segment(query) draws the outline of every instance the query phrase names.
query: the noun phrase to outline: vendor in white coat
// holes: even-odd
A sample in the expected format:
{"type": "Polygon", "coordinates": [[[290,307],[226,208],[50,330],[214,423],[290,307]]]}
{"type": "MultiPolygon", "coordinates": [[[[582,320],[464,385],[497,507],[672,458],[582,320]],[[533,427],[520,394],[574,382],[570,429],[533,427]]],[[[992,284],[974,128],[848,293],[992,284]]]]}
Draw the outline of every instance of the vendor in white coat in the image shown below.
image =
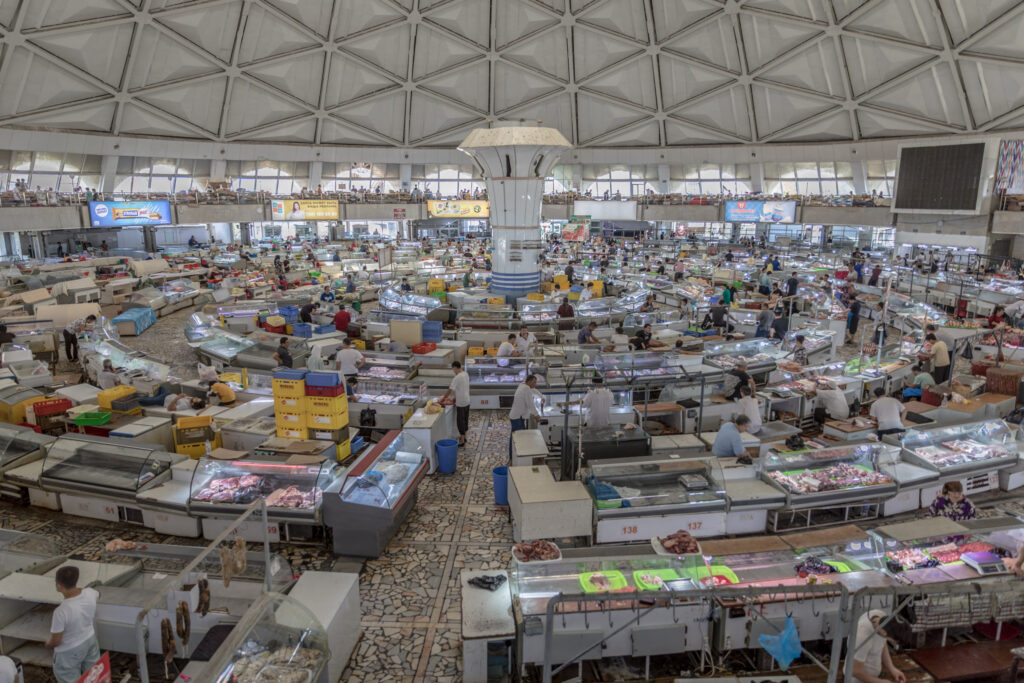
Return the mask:
{"type": "Polygon", "coordinates": [[[746,415],[750,420],[747,431],[752,434],[757,434],[760,430],[762,426],[762,419],[760,410],[760,406],[756,397],[752,396],[750,387],[743,384],[740,388],[741,397],[737,403],[737,407],[739,414],[746,415]]]}
{"type": "Polygon", "coordinates": [[[519,355],[525,357],[532,356],[536,347],[538,342],[536,336],[524,326],[520,326],[519,333],[516,337],[515,341],[519,355]]]}
{"type": "Polygon", "coordinates": [[[306,366],[309,371],[324,371],[326,368],[326,362],[322,356],[322,346],[319,344],[311,344],[309,355],[306,361],[306,366]]]}
{"type": "Polygon", "coordinates": [[[613,396],[610,390],[603,385],[603,378],[596,377],[592,380],[594,386],[589,390],[582,400],[558,404],[561,406],[578,404],[582,406],[585,425],[592,428],[609,426],[610,422],[610,415],[613,402],[613,396]]]}
{"type": "Polygon", "coordinates": [[[906,676],[894,665],[889,649],[885,630],[877,628],[887,614],[882,610],[872,610],[860,617],[857,623],[853,671],[853,683],[887,683],[891,681],[898,683],[906,683],[906,676]],[[890,678],[880,678],[884,670],[890,678]]]}
{"type": "Polygon", "coordinates": [[[497,358],[503,358],[521,355],[517,349],[516,340],[516,336],[511,334],[510,334],[505,341],[500,344],[497,353],[497,358]]]}

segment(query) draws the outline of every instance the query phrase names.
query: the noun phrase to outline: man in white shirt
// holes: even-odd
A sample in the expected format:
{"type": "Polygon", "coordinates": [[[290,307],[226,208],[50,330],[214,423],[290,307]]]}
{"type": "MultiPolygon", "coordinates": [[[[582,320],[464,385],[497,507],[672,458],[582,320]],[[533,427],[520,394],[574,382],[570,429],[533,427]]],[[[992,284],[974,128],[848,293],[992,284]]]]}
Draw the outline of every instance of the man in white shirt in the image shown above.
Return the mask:
{"type": "Polygon", "coordinates": [[[470,405],[470,384],[468,375],[463,370],[460,362],[456,361],[451,364],[454,375],[449,387],[441,398],[443,400],[454,394],[455,401],[456,423],[459,434],[459,447],[465,446],[468,428],[470,405]]]}
{"type": "Polygon", "coordinates": [[[54,611],[52,616],[50,637],[44,646],[54,649],[53,671],[59,683],[74,683],[101,658],[93,624],[99,592],[91,588],[78,589],[79,569],[71,564],[57,570],[55,579],[56,589],[64,598],[54,611]]]}
{"type": "Polygon", "coordinates": [[[356,273],[356,279],[360,281],[367,281],[371,278],[366,266],[364,266],[361,270],[356,273]]]}
{"type": "Polygon", "coordinates": [[[629,337],[624,332],[624,328],[620,326],[615,328],[614,332],[611,336],[610,340],[614,347],[614,352],[621,352],[628,351],[629,347],[629,337]]]}
{"type": "Polygon", "coordinates": [[[338,365],[338,371],[342,373],[345,377],[355,376],[358,372],[358,368],[365,364],[365,357],[359,350],[352,347],[352,342],[350,338],[343,339],[343,348],[337,352],[336,356],[338,365]]]}
{"type": "Polygon", "coordinates": [[[603,378],[596,377],[592,380],[594,386],[587,392],[581,401],[571,402],[569,404],[579,403],[582,407],[586,425],[591,428],[607,426],[610,422],[610,413],[613,402],[612,393],[603,384],[603,378]]]}
{"type": "Polygon", "coordinates": [[[522,383],[517,386],[509,416],[511,424],[511,429],[509,447],[509,457],[511,461],[512,449],[512,443],[511,432],[528,429],[528,421],[531,416],[540,417],[536,407],[535,399],[542,396],[536,389],[537,379],[534,374],[529,374],[522,383]]]}
{"type": "Polygon", "coordinates": [[[750,386],[740,386],[741,397],[737,403],[739,414],[746,415],[750,420],[747,431],[752,434],[758,433],[762,426],[762,420],[759,403],[756,397],[752,396],[750,386]]]}
{"type": "Polygon", "coordinates": [[[877,420],[877,433],[879,437],[889,434],[901,433],[905,431],[903,420],[907,411],[906,407],[896,399],[885,395],[885,390],[881,387],[877,387],[874,391],[876,398],[870,410],[870,416],[877,420]]]}
{"type": "Polygon", "coordinates": [[[520,354],[517,348],[516,339],[515,335],[509,334],[505,342],[504,340],[498,348],[497,357],[502,358],[521,355],[520,354]]]}
{"type": "Polygon", "coordinates": [[[593,284],[588,282],[583,290],[581,291],[579,299],[579,303],[584,303],[591,300],[594,296],[593,291],[593,284]]]}
{"type": "Polygon", "coordinates": [[[849,405],[843,391],[839,389],[837,385],[830,383],[829,388],[818,390],[817,394],[819,401],[819,406],[824,410],[827,415],[833,419],[840,420],[849,418],[849,405]]]}
{"type": "Polygon", "coordinates": [[[514,339],[520,356],[527,357],[533,355],[537,342],[537,337],[524,326],[520,326],[519,335],[514,339]]]}

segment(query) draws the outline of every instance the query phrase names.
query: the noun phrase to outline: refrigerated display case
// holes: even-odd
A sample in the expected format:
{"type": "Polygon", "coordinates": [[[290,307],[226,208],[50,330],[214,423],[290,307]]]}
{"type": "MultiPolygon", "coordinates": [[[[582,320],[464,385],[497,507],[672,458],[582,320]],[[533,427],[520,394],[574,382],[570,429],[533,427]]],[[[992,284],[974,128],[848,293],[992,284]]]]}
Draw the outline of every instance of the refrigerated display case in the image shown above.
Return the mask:
{"type": "Polygon", "coordinates": [[[151,286],[134,291],[131,295],[126,305],[130,307],[147,307],[159,312],[167,303],[164,293],[155,287],[151,286]]]}
{"type": "Polygon", "coordinates": [[[196,297],[200,291],[197,284],[191,280],[179,279],[165,282],[159,288],[166,301],[168,306],[177,306],[183,302],[187,301],[196,297]]]}
{"type": "Polygon", "coordinates": [[[10,469],[36,461],[45,456],[46,448],[57,439],[53,436],[37,433],[32,428],[14,424],[0,424],[0,475],[10,469]]]}
{"type": "Polygon", "coordinates": [[[759,467],[762,480],[782,490],[787,496],[786,509],[793,510],[831,507],[854,503],[861,505],[876,502],[895,494],[896,486],[893,476],[878,471],[878,460],[886,455],[892,457],[897,447],[879,443],[871,443],[848,446],[835,446],[823,449],[806,448],[798,451],[783,451],[773,448],[760,458],[759,467]]]}
{"type": "Polygon", "coordinates": [[[184,459],[183,455],[166,452],[159,448],[133,440],[69,434],[57,439],[49,448],[43,460],[40,482],[45,489],[70,494],[96,495],[105,498],[133,501],[139,491],[153,487],[170,478],[171,465],[184,459]]]}
{"type": "Polygon", "coordinates": [[[470,383],[472,387],[484,389],[491,387],[506,389],[513,388],[523,382],[529,374],[534,374],[537,378],[538,386],[545,386],[547,365],[542,359],[523,357],[511,357],[475,356],[466,358],[465,369],[470,378],[470,383]]]}
{"type": "Polygon", "coordinates": [[[598,354],[594,364],[596,371],[610,384],[618,384],[639,381],[655,383],[667,383],[687,374],[683,369],[684,357],[666,352],[639,351],[635,352],[612,353],[604,352],[598,354]]]}
{"type": "Polygon", "coordinates": [[[559,305],[555,303],[545,303],[531,302],[522,304],[520,308],[520,319],[524,324],[533,325],[543,325],[559,321],[557,310],[559,305]]]}
{"type": "Polygon", "coordinates": [[[317,683],[331,656],[326,630],[309,610],[297,601],[284,595],[269,592],[263,594],[246,612],[195,679],[212,683],[261,683],[265,681],[293,681],[304,683],[317,683]]]}
{"type": "Polygon", "coordinates": [[[519,325],[515,308],[510,305],[469,302],[465,302],[461,307],[457,323],[462,327],[489,329],[517,329],[519,325]]]}
{"type": "Polygon", "coordinates": [[[428,470],[429,460],[419,440],[405,432],[391,431],[374,447],[358,458],[349,470],[338,491],[330,493],[323,498],[323,522],[333,529],[333,545],[335,554],[374,557],[381,554],[416,502],[418,486],[428,470]]]}
{"type": "Polygon", "coordinates": [[[426,402],[426,386],[412,382],[360,380],[357,386],[357,393],[347,398],[354,418],[358,417],[358,412],[367,407],[376,411],[374,427],[380,429],[401,429],[406,418],[418,407],[426,402]]]}
{"type": "MultiPolygon", "coordinates": [[[[543,402],[539,396],[534,396],[535,408],[539,417],[530,419],[530,429],[538,429],[547,444],[557,446],[562,442],[563,430],[567,427],[570,432],[577,430],[584,415],[583,407],[579,403],[585,396],[587,388],[564,390],[553,393],[549,391],[544,393],[543,402]]],[[[630,423],[637,423],[637,413],[633,406],[632,389],[610,388],[612,395],[612,404],[610,410],[609,420],[611,425],[624,425],[630,423]]]]}
{"type": "Polygon", "coordinates": [[[316,464],[290,465],[277,459],[247,459],[228,461],[205,458],[195,467],[190,488],[189,512],[204,516],[236,516],[256,499],[263,498],[266,502],[269,520],[308,524],[319,524],[321,503],[325,490],[330,490],[339,480],[343,471],[336,461],[326,460],[316,464]]]}
{"type": "Polygon", "coordinates": [[[596,521],[595,539],[597,543],[644,541],[656,536],[666,536],[680,529],[686,529],[697,538],[725,534],[725,512],[727,504],[721,469],[717,459],[681,459],[656,456],[625,461],[590,461],[583,471],[583,476],[594,502],[596,521]]]}
{"type": "Polygon", "coordinates": [[[740,341],[717,343],[705,345],[705,363],[726,370],[731,370],[741,363],[746,363],[748,373],[753,374],[773,370],[776,363],[786,353],[782,349],[779,342],[775,342],[764,339],[753,339],[740,341]]]}
{"type": "Polygon", "coordinates": [[[365,363],[358,368],[357,375],[361,378],[382,381],[408,381],[417,375],[419,364],[413,357],[406,354],[392,354],[376,352],[364,352],[365,363]]]}
{"type": "Polygon", "coordinates": [[[989,473],[1016,465],[1022,443],[1020,429],[1017,425],[1011,425],[1002,420],[988,420],[966,424],[925,429],[909,429],[898,442],[891,436],[884,439],[891,443],[899,443],[903,449],[902,457],[906,461],[940,473],[940,477],[962,477],[983,472],[989,473]]]}
{"type": "MultiPolygon", "coordinates": [[[[636,290],[618,297],[612,307],[613,312],[623,314],[640,312],[640,309],[644,304],[648,296],[654,294],[650,289],[640,288],[636,290]]],[[[672,283],[666,277],[664,284],[668,285],[672,283]]]]}
{"type": "Polygon", "coordinates": [[[392,288],[388,287],[381,292],[378,304],[380,313],[395,319],[426,319],[430,313],[441,306],[441,302],[433,297],[402,293],[392,288]]]}
{"type": "Polygon", "coordinates": [[[236,365],[235,360],[239,353],[256,345],[256,340],[225,330],[218,330],[218,334],[212,338],[199,344],[196,350],[200,358],[208,364],[216,364],[220,367],[231,365],[236,365]]]}

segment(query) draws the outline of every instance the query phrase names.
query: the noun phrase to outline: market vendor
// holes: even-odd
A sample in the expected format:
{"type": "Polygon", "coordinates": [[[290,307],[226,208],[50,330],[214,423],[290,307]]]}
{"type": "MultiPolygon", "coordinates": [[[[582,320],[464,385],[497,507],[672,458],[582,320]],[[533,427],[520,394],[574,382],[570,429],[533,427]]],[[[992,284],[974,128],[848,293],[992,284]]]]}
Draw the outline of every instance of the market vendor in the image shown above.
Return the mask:
{"type": "Polygon", "coordinates": [[[577,344],[597,344],[601,342],[594,336],[594,331],[597,326],[597,322],[591,322],[579,330],[577,337],[577,344]]]}
{"type": "Polygon", "coordinates": [[[931,344],[925,357],[932,359],[932,374],[936,383],[941,384],[949,380],[951,365],[951,360],[949,351],[946,342],[939,340],[933,332],[926,336],[926,341],[931,344]]]}
{"type": "Polygon", "coordinates": [[[514,341],[519,355],[524,357],[534,355],[534,351],[538,343],[536,335],[529,331],[524,324],[519,327],[519,332],[514,341]]]}
{"type": "Polygon", "coordinates": [[[13,343],[15,340],[15,335],[8,331],[7,325],[0,324],[0,344],[13,343]]]}
{"type": "Polygon", "coordinates": [[[876,399],[872,404],[869,415],[877,420],[877,433],[879,437],[891,434],[902,434],[905,430],[903,421],[908,409],[896,399],[885,395],[884,387],[876,387],[874,391],[876,399]]]}
{"type": "Polygon", "coordinates": [[[343,348],[337,352],[336,357],[338,365],[338,370],[346,377],[354,376],[358,373],[358,369],[365,364],[365,357],[359,350],[354,348],[350,338],[347,338],[342,341],[343,348]]]}
{"type": "Polygon", "coordinates": [[[963,487],[960,481],[949,481],[944,484],[941,491],[930,505],[928,513],[932,517],[946,517],[955,521],[960,521],[974,518],[978,514],[972,502],[967,499],[963,492],[963,487]]]}
{"type": "Polygon", "coordinates": [[[836,420],[844,420],[848,418],[850,414],[850,408],[845,393],[833,382],[829,382],[828,388],[816,390],[817,396],[819,400],[819,405],[815,410],[815,420],[823,423],[826,416],[836,420]],[[819,416],[818,411],[822,411],[819,416]]]}
{"type": "Polygon", "coordinates": [[[794,341],[794,347],[784,358],[792,357],[794,361],[802,366],[806,366],[808,363],[807,351],[805,346],[806,338],[801,334],[796,334],[794,341]]]}
{"type": "Polygon", "coordinates": [[[506,340],[501,343],[496,354],[498,358],[505,358],[519,355],[515,342],[516,338],[514,334],[509,334],[506,340]]]}
{"type": "Polygon", "coordinates": [[[738,399],[742,398],[741,387],[747,386],[752,395],[756,390],[756,386],[753,379],[747,372],[747,364],[744,362],[739,362],[727,375],[736,378],[736,383],[732,392],[726,396],[730,399],[738,399]]]}
{"type": "Polygon", "coordinates": [[[762,420],[760,406],[756,397],[752,395],[750,386],[740,386],[741,397],[738,402],[737,406],[739,413],[745,416],[750,420],[747,431],[752,434],[756,434],[761,430],[762,424],[762,420]]]}
{"type": "Polygon", "coordinates": [[[883,610],[871,610],[858,620],[856,633],[852,683],[889,683],[889,679],[880,678],[883,668],[895,683],[906,683],[906,677],[894,664],[888,647],[887,633],[878,626],[887,615],[883,610]]]}
{"type": "Polygon", "coordinates": [[[288,337],[282,337],[276,350],[273,356],[273,360],[280,366],[291,368],[293,365],[293,359],[288,347],[289,343],[288,337]]]}
{"type": "Polygon", "coordinates": [[[218,401],[218,405],[227,407],[234,405],[236,399],[236,395],[229,385],[223,382],[217,381],[208,381],[208,397],[217,397],[218,401]]]}
{"type": "Polygon", "coordinates": [[[101,390],[106,390],[121,384],[119,375],[116,372],[110,359],[103,359],[102,370],[98,373],[97,380],[97,384],[101,390]]]}
{"type": "Polygon", "coordinates": [[[743,414],[735,416],[734,421],[723,423],[717,433],[712,448],[712,455],[721,458],[733,457],[742,458],[746,457],[746,450],[743,444],[741,434],[749,430],[750,418],[743,414]]]}
{"type": "Polygon", "coordinates": [[[324,286],[323,291],[320,295],[320,301],[326,303],[333,303],[335,300],[335,295],[329,286],[324,286]]]}
{"type": "Polygon", "coordinates": [[[311,324],[312,322],[312,314],[319,309],[319,302],[310,302],[301,307],[299,314],[300,322],[311,324]]]}
{"type": "Polygon", "coordinates": [[[594,298],[593,283],[588,281],[580,294],[579,299],[579,303],[586,303],[594,298]]]}
{"type": "Polygon", "coordinates": [[[358,392],[358,376],[353,376],[346,378],[345,383],[346,397],[353,400],[358,392]]]}
{"type": "Polygon", "coordinates": [[[653,340],[652,326],[648,322],[642,329],[637,332],[635,337],[630,342],[634,349],[639,350],[647,350],[651,348],[656,348],[664,346],[663,342],[653,340]]]}
{"type": "Polygon", "coordinates": [[[586,427],[606,427],[610,422],[610,416],[613,399],[611,391],[603,385],[603,377],[594,377],[592,381],[593,385],[580,402],[584,414],[586,427]]]}
{"type": "Polygon", "coordinates": [[[925,388],[935,385],[935,381],[932,375],[924,370],[923,365],[919,363],[914,365],[912,369],[914,374],[909,386],[903,390],[903,398],[905,399],[921,397],[925,388]]]}
{"type": "Polygon", "coordinates": [[[1000,325],[1008,322],[1005,312],[1005,308],[1002,306],[996,306],[992,314],[988,317],[987,326],[990,329],[996,328],[1000,325]]]}

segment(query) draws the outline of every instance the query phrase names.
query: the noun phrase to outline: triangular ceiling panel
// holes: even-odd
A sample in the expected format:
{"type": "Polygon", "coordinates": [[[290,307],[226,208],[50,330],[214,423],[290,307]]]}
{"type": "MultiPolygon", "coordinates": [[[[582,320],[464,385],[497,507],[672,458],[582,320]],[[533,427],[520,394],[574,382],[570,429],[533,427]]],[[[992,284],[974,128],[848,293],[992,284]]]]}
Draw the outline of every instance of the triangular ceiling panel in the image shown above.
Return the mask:
{"type": "Polygon", "coordinates": [[[1017,130],[1024,129],[1024,112],[1020,115],[1009,119],[999,125],[993,127],[994,130],[1017,130]]]}
{"type": "Polygon", "coordinates": [[[403,140],[404,132],[406,97],[403,91],[388,93],[341,107],[331,112],[340,118],[374,131],[388,138],[398,141],[403,140]]]}
{"type": "Polygon", "coordinates": [[[135,89],[181,79],[202,76],[220,71],[221,67],[197,51],[186,46],[184,42],[175,39],[151,26],[143,26],[141,37],[136,44],[132,70],[128,82],[130,89],[135,89]]]}
{"type": "Polygon", "coordinates": [[[470,131],[485,124],[479,121],[476,121],[432,136],[428,139],[424,141],[424,145],[430,147],[457,147],[466,137],[470,131]]]}
{"type": "Polygon", "coordinates": [[[112,86],[120,85],[129,48],[131,44],[134,26],[127,23],[120,23],[71,31],[63,31],[59,34],[52,36],[42,33],[33,36],[31,42],[54,55],[112,86]]]}
{"type": "Polygon", "coordinates": [[[425,20],[439,25],[476,44],[482,49],[486,50],[489,46],[490,3],[473,0],[454,0],[425,14],[425,20]]]}
{"type": "Polygon", "coordinates": [[[568,60],[568,44],[565,30],[558,29],[545,31],[536,36],[518,43],[504,51],[502,56],[507,59],[533,68],[563,81],[567,81],[569,77],[568,60]]]}
{"type": "Polygon", "coordinates": [[[939,63],[928,69],[867,100],[868,104],[895,110],[961,127],[966,125],[965,114],[962,110],[956,91],[960,86],[948,63],[939,63]]]}
{"type": "Polygon", "coordinates": [[[938,2],[955,45],[959,45],[980,29],[993,22],[1001,22],[1008,11],[1020,4],[1020,0],[987,0],[983,2],[958,0],[938,0],[938,2]]]}
{"type": "Polygon", "coordinates": [[[273,12],[269,11],[258,5],[251,5],[246,21],[245,30],[239,48],[238,63],[244,65],[260,60],[304,49],[319,46],[319,41],[306,32],[282,20],[273,12]]]}
{"type": "Polygon", "coordinates": [[[683,105],[673,113],[677,116],[710,128],[720,130],[742,138],[749,139],[751,132],[747,108],[746,89],[741,86],[736,86],[699,99],[697,102],[683,105]]]}
{"type": "Polygon", "coordinates": [[[367,2],[363,0],[337,0],[339,5],[335,19],[334,34],[337,39],[345,38],[369,29],[402,19],[407,16],[387,2],[367,2]]]}
{"type": "Polygon", "coordinates": [[[306,118],[266,127],[251,131],[239,136],[239,139],[259,141],[305,143],[313,143],[315,138],[316,119],[312,117],[306,118]]]}
{"type": "MultiPolygon", "coordinates": [[[[59,2],[24,2],[23,30],[38,29],[67,24],[128,15],[129,11],[115,0],[66,0],[59,2]]],[[[4,5],[15,5],[19,3],[8,0],[4,5]]]]}
{"type": "Polygon", "coordinates": [[[945,132],[942,128],[930,125],[926,123],[909,120],[867,108],[861,108],[856,112],[862,137],[897,137],[907,135],[911,136],[918,135],[932,135],[945,132]]]}
{"type": "Polygon", "coordinates": [[[419,79],[431,74],[437,73],[481,56],[481,52],[463,43],[454,40],[443,32],[425,25],[421,25],[417,32],[415,48],[413,78],[419,79]]]}
{"type": "Polygon", "coordinates": [[[3,28],[8,29],[12,26],[19,8],[19,2],[6,1],[4,2],[0,2],[0,24],[3,28]]]}
{"type": "Polygon", "coordinates": [[[65,130],[110,133],[116,107],[116,103],[112,99],[99,102],[59,109],[26,117],[19,120],[26,125],[65,130]]]}
{"type": "Polygon", "coordinates": [[[614,38],[587,28],[577,26],[574,31],[574,53],[575,73],[577,78],[585,78],[642,51],[643,47],[624,39],[614,38]]]}
{"type": "Polygon", "coordinates": [[[834,97],[845,97],[845,75],[838,57],[835,42],[831,40],[820,40],[812,43],[804,49],[795,52],[759,73],[758,80],[768,80],[805,89],[834,97]]]}
{"type": "Polygon", "coordinates": [[[0,116],[8,116],[100,97],[107,95],[104,91],[83,80],[74,73],[52,61],[34,54],[25,48],[18,46],[4,55],[6,69],[10,84],[19,84],[19,88],[11,87],[0,87],[0,116]]]}
{"type": "Polygon", "coordinates": [[[837,105],[814,97],[755,84],[752,89],[755,118],[757,122],[759,135],[766,135],[786,128],[796,123],[837,105]]]}
{"type": "Polygon", "coordinates": [[[495,25],[497,48],[501,49],[524,36],[529,35],[552,26],[558,25],[559,19],[546,11],[537,7],[528,0],[505,0],[494,5],[494,9],[497,13],[495,20],[495,25]]]}
{"type": "Polygon", "coordinates": [[[489,87],[490,69],[488,61],[478,61],[468,66],[445,71],[433,78],[420,84],[422,88],[458,101],[482,112],[486,113],[489,108],[489,87]]]}
{"type": "Polygon", "coordinates": [[[648,41],[646,18],[644,8],[644,3],[636,2],[604,2],[596,5],[580,14],[577,18],[579,22],[592,25],[619,34],[626,38],[644,43],[648,41]]]}
{"type": "Polygon", "coordinates": [[[718,135],[705,129],[671,118],[665,120],[666,144],[671,145],[694,145],[728,143],[735,141],[725,135],[718,135]]]}
{"type": "Polygon", "coordinates": [[[790,131],[784,132],[772,138],[773,141],[803,142],[848,140],[853,137],[849,112],[844,109],[840,109],[836,112],[808,123],[799,125],[790,131]]]}
{"type": "Polygon", "coordinates": [[[521,119],[531,121],[540,121],[542,126],[557,128],[569,141],[574,141],[572,118],[572,106],[568,94],[559,94],[512,110],[503,114],[502,118],[512,120],[521,119]]]}
{"type": "Polygon", "coordinates": [[[1022,38],[1024,30],[1024,13],[1019,13],[1008,19],[1000,21],[997,27],[986,35],[983,41],[976,45],[965,47],[964,54],[988,55],[1019,60],[1024,59],[1024,42],[1022,38]]]}
{"type": "Polygon", "coordinates": [[[816,0],[747,0],[744,6],[768,11],[823,23],[827,22],[830,17],[829,10],[826,4],[816,0]]]}
{"type": "Polygon", "coordinates": [[[409,131],[410,141],[418,141],[454,127],[463,125],[480,118],[480,115],[445,101],[420,92],[413,92],[409,115],[409,131]]]}
{"type": "Polygon", "coordinates": [[[323,38],[327,38],[327,29],[330,25],[332,9],[335,0],[264,0],[269,4],[290,16],[323,38]]]}
{"type": "Polygon", "coordinates": [[[636,122],[644,118],[644,114],[636,109],[593,96],[587,93],[582,92],[577,95],[577,106],[579,113],[579,135],[581,144],[586,144],[588,140],[604,135],[617,129],[636,122]]]}
{"type": "Polygon", "coordinates": [[[935,58],[933,54],[907,47],[874,39],[855,36],[843,36],[842,41],[854,96],[858,96],[927,61],[935,58]]]}
{"type": "Polygon", "coordinates": [[[230,61],[236,33],[239,27],[242,5],[241,0],[204,6],[203,5],[154,15],[154,19],[225,63],[230,61]]]}
{"type": "Polygon", "coordinates": [[[943,29],[936,14],[933,0],[899,0],[895,2],[887,1],[876,3],[848,25],[849,29],[877,35],[881,35],[931,47],[941,47],[943,29]]]}
{"type": "Polygon", "coordinates": [[[318,104],[323,76],[323,70],[325,53],[319,51],[251,66],[245,72],[313,106],[318,104]]]}
{"type": "Polygon", "coordinates": [[[824,26],[814,26],[775,18],[760,14],[743,14],[740,18],[744,39],[744,48],[749,69],[754,70],[768,63],[775,58],[797,47],[822,34],[824,26]]]}
{"type": "Polygon", "coordinates": [[[614,67],[587,80],[583,87],[653,110],[657,108],[656,86],[651,57],[644,56],[618,67],[614,67]]]}
{"type": "Polygon", "coordinates": [[[837,19],[844,20],[854,12],[872,0],[830,0],[835,12],[837,19]]]}
{"type": "Polygon", "coordinates": [[[723,9],[722,5],[714,0],[652,0],[653,20],[657,41],[663,41],[670,36],[723,9]]]}
{"type": "Polygon", "coordinates": [[[500,61],[495,63],[494,104],[495,111],[500,112],[519,105],[528,101],[560,89],[558,86],[545,78],[506,62],[500,61]]]}
{"type": "Polygon", "coordinates": [[[341,53],[332,53],[327,80],[327,86],[324,107],[329,108],[362,96],[392,88],[397,85],[394,81],[372,69],[365,66],[356,60],[341,53]]]}
{"type": "Polygon", "coordinates": [[[321,143],[326,144],[353,145],[366,145],[368,134],[364,131],[338,121],[332,118],[327,118],[322,121],[321,128],[321,143]]]}
{"type": "Polygon", "coordinates": [[[649,146],[658,146],[661,142],[661,133],[659,123],[652,120],[637,124],[606,137],[603,137],[593,143],[597,146],[606,147],[649,146]]]}
{"type": "Polygon", "coordinates": [[[121,115],[120,133],[130,135],[149,135],[188,138],[195,138],[196,134],[194,130],[171,117],[159,115],[149,110],[131,103],[121,105],[125,108],[121,115]]]}
{"type": "Polygon", "coordinates": [[[180,119],[189,122],[214,134],[218,132],[228,79],[222,76],[196,82],[184,82],[178,85],[147,92],[139,95],[139,99],[180,119]]]}
{"type": "Polygon", "coordinates": [[[288,119],[305,112],[306,110],[276,95],[272,91],[243,79],[235,79],[232,84],[225,123],[225,134],[232,135],[288,119]]]}
{"type": "Polygon", "coordinates": [[[960,62],[964,87],[977,124],[982,124],[1024,105],[1024,65],[999,64],[970,60],[963,58],[960,62]]]}
{"type": "Polygon", "coordinates": [[[343,42],[339,45],[340,49],[350,52],[376,65],[403,80],[407,77],[409,49],[409,41],[410,29],[408,24],[401,24],[380,29],[343,42]]]}
{"type": "Polygon", "coordinates": [[[672,107],[688,99],[695,97],[732,81],[731,77],[721,72],[683,60],[663,52],[659,57],[660,81],[662,90],[663,106],[672,107]]]}
{"type": "Polygon", "coordinates": [[[735,73],[740,73],[741,66],[734,28],[728,17],[722,17],[701,25],[701,28],[688,31],[664,43],[663,48],[682,54],[735,73]]]}

